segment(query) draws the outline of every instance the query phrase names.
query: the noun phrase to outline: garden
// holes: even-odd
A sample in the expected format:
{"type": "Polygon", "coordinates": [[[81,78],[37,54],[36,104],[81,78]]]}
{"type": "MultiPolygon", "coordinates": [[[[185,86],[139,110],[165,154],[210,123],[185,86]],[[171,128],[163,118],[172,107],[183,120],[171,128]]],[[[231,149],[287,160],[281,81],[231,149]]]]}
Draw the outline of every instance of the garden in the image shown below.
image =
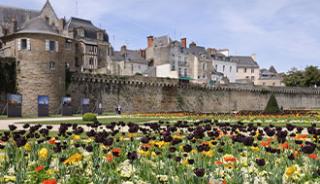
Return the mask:
{"type": "Polygon", "coordinates": [[[137,114],[133,117],[148,117],[153,120],[145,122],[118,121],[104,123],[98,119],[93,118],[93,122],[73,123],[69,122],[58,125],[25,124],[20,127],[11,124],[7,130],[0,133],[0,183],[37,184],[89,184],[153,184],[157,183],[180,184],[208,184],[243,183],[247,184],[272,183],[320,183],[320,163],[319,156],[320,130],[317,126],[320,120],[318,113],[281,115],[257,115],[251,114],[221,115],[211,115],[201,114],[195,115],[180,113],[174,114],[137,114]],[[57,130],[53,130],[53,126],[58,126],[57,130]]]}

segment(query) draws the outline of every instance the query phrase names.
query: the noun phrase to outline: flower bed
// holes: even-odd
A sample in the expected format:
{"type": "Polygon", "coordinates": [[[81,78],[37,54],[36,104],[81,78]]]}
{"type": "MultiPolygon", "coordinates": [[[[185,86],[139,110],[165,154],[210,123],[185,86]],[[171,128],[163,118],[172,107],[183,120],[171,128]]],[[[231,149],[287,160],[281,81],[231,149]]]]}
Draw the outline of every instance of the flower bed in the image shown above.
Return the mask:
{"type": "Polygon", "coordinates": [[[285,128],[270,126],[262,128],[249,124],[238,123],[233,125],[207,120],[193,123],[180,121],[174,124],[167,124],[162,122],[139,125],[131,123],[127,124],[120,122],[103,126],[98,123],[89,124],[85,127],[80,125],[62,124],[55,136],[50,133],[52,126],[31,125],[26,124],[20,131],[13,125],[9,126],[10,131],[2,132],[0,138],[0,183],[54,184],[59,183],[67,184],[80,183],[141,184],[148,183],[152,184],[157,183],[195,183],[199,184],[240,183],[320,183],[319,141],[320,137],[320,129],[313,125],[306,129],[288,124],[285,128]]]}

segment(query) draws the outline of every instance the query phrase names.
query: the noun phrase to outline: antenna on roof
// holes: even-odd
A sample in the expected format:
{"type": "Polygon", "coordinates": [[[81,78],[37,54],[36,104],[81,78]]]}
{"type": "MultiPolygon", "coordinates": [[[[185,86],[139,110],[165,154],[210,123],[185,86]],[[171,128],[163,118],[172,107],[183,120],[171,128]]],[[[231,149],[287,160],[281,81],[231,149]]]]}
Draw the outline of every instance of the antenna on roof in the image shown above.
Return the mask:
{"type": "Polygon", "coordinates": [[[78,18],[78,0],[76,0],[75,4],[76,2],[76,15],[78,18]]]}

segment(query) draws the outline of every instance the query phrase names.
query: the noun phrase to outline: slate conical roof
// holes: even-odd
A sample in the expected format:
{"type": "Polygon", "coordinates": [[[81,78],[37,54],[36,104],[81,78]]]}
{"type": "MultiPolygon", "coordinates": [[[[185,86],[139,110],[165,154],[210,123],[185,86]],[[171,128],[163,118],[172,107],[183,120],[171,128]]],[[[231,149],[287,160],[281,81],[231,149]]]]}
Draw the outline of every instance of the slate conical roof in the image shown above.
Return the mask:
{"type": "Polygon", "coordinates": [[[28,21],[23,25],[22,29],[17,32],[20,33],[38,33],[53,34],[57,34],[59,33],[57,29],[53,26],[51,26],[47,23],[45,19],[41,17],[36,17],[28,21]]]}

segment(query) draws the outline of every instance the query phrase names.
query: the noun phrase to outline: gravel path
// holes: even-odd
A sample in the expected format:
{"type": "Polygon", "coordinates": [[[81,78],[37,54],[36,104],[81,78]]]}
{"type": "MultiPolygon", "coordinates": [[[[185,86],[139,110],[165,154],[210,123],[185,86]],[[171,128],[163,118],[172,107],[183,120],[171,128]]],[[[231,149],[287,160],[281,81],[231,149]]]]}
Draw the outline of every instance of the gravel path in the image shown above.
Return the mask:
{"type": "MultiPolygon", "coordinates": [[[[64,121],[76,120],[80,120],[83,118],[81,117],[55,117],[53,118],[30,118],[12,119],[6,119],[0,120],[0,130],[4,130],[8,129],[8,125],[12,124],[16,124],[16,126],[20,127],[22,126],[21,123],[31,123],[35,124],[38,122],[54,121],[59,122],[59,121],[63,122],[64,121]]],[[[98,119],[118,118],[121,118],[121,116],[98,116],[98,119]]],[[[54,127],[59,127],[59,125],[51,125],[54,127]]]]}

